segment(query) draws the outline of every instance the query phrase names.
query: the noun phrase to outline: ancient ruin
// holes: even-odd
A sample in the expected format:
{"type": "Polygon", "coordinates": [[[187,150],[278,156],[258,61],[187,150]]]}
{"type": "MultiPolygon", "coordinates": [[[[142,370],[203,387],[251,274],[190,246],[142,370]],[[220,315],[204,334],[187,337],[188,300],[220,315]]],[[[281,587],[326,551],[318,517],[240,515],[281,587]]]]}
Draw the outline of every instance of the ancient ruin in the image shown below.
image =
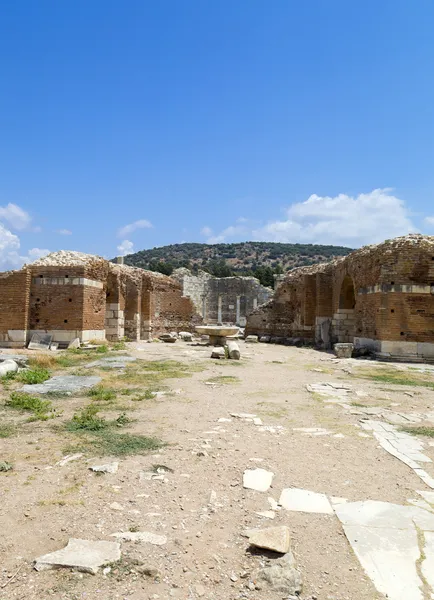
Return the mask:
{"type": "Polygon", "coordinates": [[[223,323],[228,324],[236,324],[244,328],[248,315],[271,298],[273,294],[273,290],[260,284],[259,280],[253,277],[233,277],[217,278],[204,271],[200,271],[196,274],[185,268],[179,268],[171,276],[181,283],[184,295],[191,299],[204,322],[211,324],[223,323]]]}
{"type": "Polygon", "coordinates": [[[288,273],[280,282],[273,298],[248,316],[246,333],[260,335],[266,340],[284,343],[305,342],[329,349],[335,342],[353,342],[356,349],[367,349],[380,358],[414,360],[434,360],[434,237],[413,234],[358,249],[346,257],[336,259],[330,263],[296,269],[288,273]]]}
{"type": "Polygon", "coordinates": [[[0,346],[23,347],[31,338],[34,333],[45,332],[53,336],[55,342],[68,342],[78,337],[82,341],[127,339],[136,341],[142,339],[146,340],[167,331],[190,330],[202,321],[191,300],[183,296],[180,284],[167,276],[120,264],[114,264],[100,257],[76,252],[58,251],[16,271],[0,273],[0,346]]]}

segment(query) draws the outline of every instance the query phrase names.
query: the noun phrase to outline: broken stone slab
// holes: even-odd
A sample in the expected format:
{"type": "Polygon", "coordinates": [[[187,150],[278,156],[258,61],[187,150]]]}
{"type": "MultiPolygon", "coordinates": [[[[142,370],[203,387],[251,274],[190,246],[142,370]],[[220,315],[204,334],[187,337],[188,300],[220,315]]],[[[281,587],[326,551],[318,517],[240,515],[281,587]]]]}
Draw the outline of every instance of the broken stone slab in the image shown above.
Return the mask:
{"type": "Polygon", "coordinates": [[[53,335],[42,333],[34,333],[28,345],[28,349],[43,350],[48,350],[53,339],[53,335]]]}
{"type": "Polygon", "coordinates": [[[124,541],[128,541],[148,543],[159,546],[167,544],[167,537],[149,532],[143,531],[139,531],[137,532],[120,532],[112,534],[111,536],[124,541]]]}
{"type": "Polygon", "coordinates": [[[228,340],[227,343],[229,358],[235,360],[240,360],[240,351],[238,343],[236,341],[228,340]]]}
{"type": "Polygon", "coordinates": [[[50,345],[50,346],[49,350],[53,352],[57,351],[59,347],[59,343],[57,342],[52,342],[50,345]]]}
{"type": "Polygon", "coordinates": [[[18,370],[18,364],[13,360],[8,359],[0,363],[0,377],[2,377],[11,372],[17,372],[18,370]]]}
{"type": "Polygon", "coordinates": [[[226,357],[226,355],[224,347],[214,347],[211,354],[211,358],[216,359],[225,359],[226,357]]]}
{"type": "Polygon", "coordinates": [[[117,462],[114,462],[106,464],[89,466],[91,467],[88,468],[94,472],[114,474],[118,471],[119,463],[117,462]]]}
{"type": "Polygon", "coordinates": [[[272,337],[268,335],[264,335],[260,337],[259,340],[262,343],[270,343],[271,338],[272,337]]]}
{"type": "Polygon", "coordinates": [[[53,393],[64,393],[70,395],[85,389],[91,388],[100,383],[102,377],[94,376],[70,376],[55,376],[41,384],[26,384],[19,390],[26,392],[44,394],[52,392],[53,393]]]}
{"type": "Polygon", "coordinates": [[[245,338],[245,342],[248,343],[258,343],[259,339],[257,335],[249,335],[245,338]]]}
{"type": "Polygon", "coordinates": [[[191,342],[193,339],[192,333],[183,331],[179,333],[179,338],[187,342],[191,342]]]}
{"type": "MultiPolygon", "coordinates": [[[[284,554],[288,552],[290,548],[290,535],[289,528],[285,526],[278,527],[272,527],[252,532],[249,536],[249,543],[255,547],[267,549],[279,553],[284,554]]],[[[272,512],[273,517],[274,519],[274,513],[272,512]]]]}
{"type": "Polygon", "coordinates": [[[288,553],[273,562],[272,566],[261,569],[258,574],[258,579],[265,581],[273,590],[284,593],[286,595],[298,597],[302,590],[302,578],[300,573],[295,567],[295,559],[291,552],[288,553]]]}
{"type": "Polygon", "coordinates": [[[67,348],[70,349],[76,349],[80,348],[81,343],[80,342],[80,338],[75,338],[71,341],[70,341],[67,348]]]}
{"type": "Polygon", "coordinates": [[[332,507],[326,495],[324,494],[302,489],[294,488],[287,488],[282,491],[279,501],[279,503],[284,509],[297,512],[301,512],[325,514],[333,514],[334,512],[332,507]]]}
{"type": "Polygon", "coordinates": [[[434,588],[434,573],[432,567],[434,563],[434,546],[431,539],[434,529],[434,515],[425,509],[413,506],[404,506],[383,502],[367,500],[369,501],[343,504],[335,507],[336,514],[343,526],[345,534],[361,564],[379,592],[383,594],[390,600],[422,600],[427,597],[422,591],[425,583],[432,589],[434,588]]]}
{"type": "Polygon", "coordinates": [[[137,357],[125,356],[117,356],[113,357],[109,357],[100,359],[87,364],[85,368],[91,368],[98,367],[110,369],[118,369],[125,368],[129,362],[130,363],[137,361],[137,357]]]}
{"type": "Polygon", "coordinates": [[[172,336],[172,334],[161,334],[158,339],[166,343],[174,343],[177,341],[177,337],[172,336]]]}
{"type": "Polygon", "coordinates": [[[243,476],[243,488],[250,489],[261,492],[266,492],[271,485],[274,475],[275,474],[264,469],[258,468],[259,469],[245,470],[243,476]]]}
{"type": "Polygon", "coordinates": [[[118,561],[121,557],[120,546],[119,542],[99,541],[93,541],[71,538],[65,548],[42,556],[36,559],[34,567],[37,571],[60,568],[72,568],[82,572],[96,574],[101,566],[118,561]]]}
{"type": "Polygon", "coordinates": [[[343,359],[351,358],[354,348],[354,344],[350,343],[338,343],[334,345],[334,351],[337,358],[345,358],[343,359]]]}

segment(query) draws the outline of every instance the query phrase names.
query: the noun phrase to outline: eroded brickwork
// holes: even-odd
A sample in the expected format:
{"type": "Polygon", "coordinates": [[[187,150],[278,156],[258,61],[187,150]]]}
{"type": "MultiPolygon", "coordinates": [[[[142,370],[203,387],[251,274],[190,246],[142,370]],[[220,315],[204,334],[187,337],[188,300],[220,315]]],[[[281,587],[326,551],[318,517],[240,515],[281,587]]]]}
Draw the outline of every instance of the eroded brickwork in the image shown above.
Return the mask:
{"type": "Polygon", "coordinates": [[[289,273],[280,283],[272,300],[257,310],[248,318],[247,333],[288,338],[288,344],[296,338],[325,347],[339,341],[353,341],[356,346],[369,348],[385,358],[400,356],[417,359],[434,360],[434,238],[429,236],[410,235],[373,246],[365,247],[329,264],[297,269],[289,273]]]}
{"type": "Polygon", "coordinates": [[[36,332],[50,333],[55,341],[66,342],[78,337],[84,340],[99,339],[118,340],[126,337],[132,340],[148,339],[161,333],[174,330],[191,330],[202,321],[190,299],[183,297],[180,284],[166,276],[122,265],[113,264],[101,258],[81,254],[59,252],[17,271],[0,274],[0,341],[3,345],[24,344],[36,332]],[[75,256],[80,264],[65,264],[65,254],[75,256]]]}

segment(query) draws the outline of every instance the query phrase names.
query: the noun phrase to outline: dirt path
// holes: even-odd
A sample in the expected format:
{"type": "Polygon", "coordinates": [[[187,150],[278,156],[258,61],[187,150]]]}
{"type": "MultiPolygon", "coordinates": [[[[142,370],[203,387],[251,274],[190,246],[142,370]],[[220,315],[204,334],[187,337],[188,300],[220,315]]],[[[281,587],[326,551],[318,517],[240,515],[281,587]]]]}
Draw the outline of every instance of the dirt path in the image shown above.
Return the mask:
{"type": "MultiPolygon", "coordinates": [[[[0,440],[0,459],[14,464],[14,470],[0,474],[0,507],[1,543],[0,599],[120,599],[125,600],[183,598],[280,600],[289,597],[257,579],[257,571],[275,558],[250,548],[243,534],[246,529],[286,525],[290,528],[294,555],[305,584],[300,598],[323,600],[372,600],[381,598],[359,564],[336,516],[277,510],[273,520],[257,515],[270,509],[269,497],[278,501],[283,488],[296,487],[354,501],[372,499],[403,504],[424,486],[412,470],[379,447],[375,439],[360,428],[360,417],[305,390],[308,383],[331,382],[349,383],[356,390],[368,393],[364,405],[400,405],[400,410],[431,410],[430,390],[418,387],[416,396],[405,395],[407,388],[356,378],[358,365],[332,360],[330,356],[313,350],[241,343],[242,361],[210,361],[210,349],[180,342],[173,344],[128,344],[129,354],[148,361],[175,360],[197,368],[190,377],[165,381],[175,393],[133,403],[124,395],[105,415],[119,414],[121,403],[135,422],[128,426],[128,432],[157,437],[169,444],[157,452],[120,458],[118,473],[99,476],[89,470],[89,465],[109,462],[113,456],[95,458],[87,454],[63,466],[55,466],[74,437],[59,430],[59,422],[69,419],[74,411],[89,400],[82,397],[53,399],[53,403],[64,411],[58,420],[22,424],[17,435],[0,440]],[[128,542],[122,544],[122,560],[107,573],[94,576],[66,571],[35,572],[31,564],[36,557],[65,546],[69,538],[109,539],[112,532],[127,531],[150,531],[168,537],[165,546],[128,542]],[[242,489],[243,470],[259,467],[275,473],[271,489],[264,493],[242,489]],[[253,413],[262,420],[264,427],[234,416],[230,413],[253,413]],[[169,468],[152,480],[139,474],[152,471],[156,464],[169,468]],[[328,432],[317,436],[294,429],[320,428],[328,432]]],[[[103,378],[117,379],[112,371],[101,371],[103,378]]],[[[11,410],[2,410],[0,417],[10,419],[11,410]]],[[[434,448],[428,447],[425,452],[434,459],[434,448]]]]}

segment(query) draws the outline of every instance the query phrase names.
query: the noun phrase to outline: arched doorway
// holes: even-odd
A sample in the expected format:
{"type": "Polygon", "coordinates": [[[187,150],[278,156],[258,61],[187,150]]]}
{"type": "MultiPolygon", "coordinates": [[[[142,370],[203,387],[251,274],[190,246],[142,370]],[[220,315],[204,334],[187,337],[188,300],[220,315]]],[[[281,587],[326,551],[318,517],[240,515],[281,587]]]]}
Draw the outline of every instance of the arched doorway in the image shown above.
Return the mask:
{"type": "Polygon", "coordinates": [[[356,302],[355,290],[353,281],[350,275],[347,274],[344,278],[342,282],[339,294],[339,306],[334,316],[333,324],[334,326],[334,334],[338,341],[339,342],[353,342],[355,333],[355,319],[354,310],[356,302]]]}
{"type": "Polygon", "coordinates": [[[341,287],[339,301],[339,309],[353,310],[355,306],[355,296],[354,285],[352,279],[349,275],[346,275],[343,280],[341,287]]]}

